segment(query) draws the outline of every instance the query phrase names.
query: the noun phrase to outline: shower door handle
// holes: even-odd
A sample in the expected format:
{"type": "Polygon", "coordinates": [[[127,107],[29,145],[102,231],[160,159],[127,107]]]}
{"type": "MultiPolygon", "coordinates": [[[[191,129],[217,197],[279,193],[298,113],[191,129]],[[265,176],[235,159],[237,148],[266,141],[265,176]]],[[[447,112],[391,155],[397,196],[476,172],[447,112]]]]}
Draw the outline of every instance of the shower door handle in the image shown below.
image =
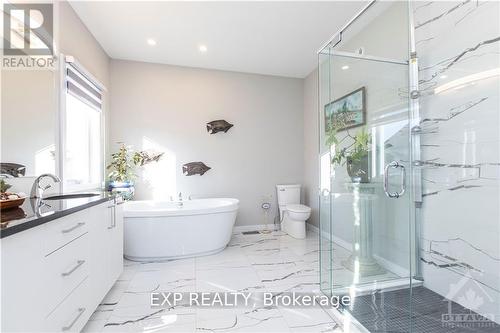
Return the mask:
{"type": "Polygon", "coordinates": [[[392,162],[388,164],[385,166],[384,177],[384,191],[387,197],[392,198],[396,198],[396,199],[400,197],[405,193],[406,189],[405,181],[406,177],[406,171],[404,166],[400,164],[396,161],[392,161],[392,162]],[[391,168],[394,169],[399,169],[401,173],[400,172],[401,176],[400,178],[401,182],[400,192],[390,192],[388,191],[389,185],[389,171],[391,168]]]}

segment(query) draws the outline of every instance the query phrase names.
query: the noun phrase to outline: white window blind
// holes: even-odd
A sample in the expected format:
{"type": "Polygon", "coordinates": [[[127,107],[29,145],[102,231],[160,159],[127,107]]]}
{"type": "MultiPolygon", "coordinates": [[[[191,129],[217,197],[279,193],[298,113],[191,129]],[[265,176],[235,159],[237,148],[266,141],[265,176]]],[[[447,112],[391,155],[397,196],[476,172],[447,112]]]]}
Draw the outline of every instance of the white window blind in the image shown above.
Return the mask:
{"type": "Polygon", "coordinates": [[[67,92],[100,112],[102,108],[102,91],[95,84],[85,77],[86,76],[78,71],[73,64],[69,63],[66,67],[66,86],[67,92]]]}

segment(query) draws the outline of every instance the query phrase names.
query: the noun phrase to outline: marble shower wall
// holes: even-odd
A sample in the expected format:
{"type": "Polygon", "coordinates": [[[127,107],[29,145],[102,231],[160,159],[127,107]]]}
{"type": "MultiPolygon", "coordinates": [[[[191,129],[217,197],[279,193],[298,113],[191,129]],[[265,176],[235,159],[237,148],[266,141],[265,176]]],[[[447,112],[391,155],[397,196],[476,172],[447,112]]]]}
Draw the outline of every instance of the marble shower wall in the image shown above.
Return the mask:
{"type": "Polygon", "coordinates": [[[413,2],[417,54],[419,59],[421,130],[422,154],[420,164],[423,180],[423,193],[421,244],[421,262],[425,286],[434,291],[480,313],[500,323],[500,142],[499,138],[500,120],[499,80],[500,70],[500,28],[499,24],[500,2],[470,1],[456,2],[413,2]]]}

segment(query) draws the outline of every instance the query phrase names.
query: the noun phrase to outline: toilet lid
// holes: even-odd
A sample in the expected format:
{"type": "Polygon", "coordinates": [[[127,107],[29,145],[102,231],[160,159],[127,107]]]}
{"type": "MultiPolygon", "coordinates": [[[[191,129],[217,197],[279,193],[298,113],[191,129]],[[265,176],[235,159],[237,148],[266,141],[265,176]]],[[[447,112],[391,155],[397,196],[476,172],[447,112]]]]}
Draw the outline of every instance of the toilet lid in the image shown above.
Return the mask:
{"type": "Polygon", "coordinates": [[[289,211],[299,213],[303,213],[310,212],[311,210],[311,208],[307,206],[299,204],[293,204],[291,205],[287,205],[286,208],[289,211]]]}

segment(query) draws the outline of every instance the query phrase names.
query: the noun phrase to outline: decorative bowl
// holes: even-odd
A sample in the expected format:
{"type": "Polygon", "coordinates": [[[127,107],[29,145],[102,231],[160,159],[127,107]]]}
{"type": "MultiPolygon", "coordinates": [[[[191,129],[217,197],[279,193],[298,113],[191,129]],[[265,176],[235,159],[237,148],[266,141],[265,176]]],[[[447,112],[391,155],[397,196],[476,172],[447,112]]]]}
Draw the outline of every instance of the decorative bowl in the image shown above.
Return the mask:
{"type": "Polygon", "coordinates": [[[19,208],[14,208],[3,210],[1,211],[0,218],[0,229],[7,227],[10,222],[16,220],[25,218],[27,215],[24,211],[23,209],[18,207],[19,208]]]}
{"type": "Polygon", "coordinates": [[[23,198],[14,199],[6,200],[0,200],[0,209],[3,210],[11,209],[16,208],[22,205],[24,202],[26,198],[27,197],[23,197],[23,198]]]}

